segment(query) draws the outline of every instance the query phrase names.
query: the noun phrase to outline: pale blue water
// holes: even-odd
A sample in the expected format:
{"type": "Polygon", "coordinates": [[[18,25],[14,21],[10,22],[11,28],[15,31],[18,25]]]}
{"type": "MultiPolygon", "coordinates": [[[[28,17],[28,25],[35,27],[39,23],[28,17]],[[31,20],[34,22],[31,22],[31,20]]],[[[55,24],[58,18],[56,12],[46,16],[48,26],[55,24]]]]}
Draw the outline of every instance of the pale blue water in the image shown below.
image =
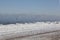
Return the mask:
{"type": "Polygon", "coordinates": [[[23,16],[23,14],[19,14],[19,16],[17,13],[17,15],[13,14],[15,15],[0,15],[0,24],[9,24],[22,23],[28,23],[41,22],[45,22],[49,21],[52,22],[56,21],[60,21],[60,16],[47,15],[28,15],[24,14],[23,16]]]}

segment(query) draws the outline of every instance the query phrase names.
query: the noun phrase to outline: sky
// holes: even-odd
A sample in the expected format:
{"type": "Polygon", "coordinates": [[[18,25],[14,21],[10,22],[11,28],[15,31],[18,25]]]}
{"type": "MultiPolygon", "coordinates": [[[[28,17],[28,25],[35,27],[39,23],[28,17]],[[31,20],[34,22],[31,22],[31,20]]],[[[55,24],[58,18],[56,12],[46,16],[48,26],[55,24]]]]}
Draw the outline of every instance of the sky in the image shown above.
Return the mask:
{"type": "Polygon", "coordinates": [[[56,15],[60,15],[60,0],[0,0],[0,14],[3,13],[4,14],[8,14],[6,13],[11,14],[15,14],[17,13],[22,14],[20,13],[25,14],[43,14],[56,15]]]}

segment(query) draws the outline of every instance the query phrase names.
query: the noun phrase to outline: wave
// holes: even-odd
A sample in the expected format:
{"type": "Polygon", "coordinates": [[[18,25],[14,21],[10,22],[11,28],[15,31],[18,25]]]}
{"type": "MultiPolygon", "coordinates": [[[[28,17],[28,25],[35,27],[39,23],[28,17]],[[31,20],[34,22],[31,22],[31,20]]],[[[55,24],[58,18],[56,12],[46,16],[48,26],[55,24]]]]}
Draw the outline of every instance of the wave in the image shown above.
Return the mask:
{"type": "Polygon", "coordinates": [[[0,25],[0,39],[8,39],[18,37],[30,35],[39,34],[40,33],[41,34],[45,33],[54,32],[60,30],[60,21],[58,24],[55,22],[50,23],[50,22],[45,23],[43,22],[37,22],[35,23],[31,23],[27,24],[29,23],[21,24],[19,23],[6,25],[0,25]]]}

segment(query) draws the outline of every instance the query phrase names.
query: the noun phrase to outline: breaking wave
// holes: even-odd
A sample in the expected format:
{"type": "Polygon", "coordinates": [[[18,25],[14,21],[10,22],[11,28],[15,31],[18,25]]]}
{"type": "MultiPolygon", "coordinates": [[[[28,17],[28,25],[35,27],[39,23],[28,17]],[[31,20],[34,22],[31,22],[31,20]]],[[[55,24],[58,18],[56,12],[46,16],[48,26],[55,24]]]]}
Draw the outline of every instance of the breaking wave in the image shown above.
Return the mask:
{"type": "Polygon", "coordinates": [[[60,22],[51,22],[53,23],[49,22],[45,22],[47,23],[41,22],[37,22],[35,23],[31,23],[19,24],[21,23],[11,24],[5,25],[1,24],[0,27],[0,39],[7,39],[11,38],[24,36],[37,34],[42,33],[51,32],[55,31],[60,30],[60,22]]]}

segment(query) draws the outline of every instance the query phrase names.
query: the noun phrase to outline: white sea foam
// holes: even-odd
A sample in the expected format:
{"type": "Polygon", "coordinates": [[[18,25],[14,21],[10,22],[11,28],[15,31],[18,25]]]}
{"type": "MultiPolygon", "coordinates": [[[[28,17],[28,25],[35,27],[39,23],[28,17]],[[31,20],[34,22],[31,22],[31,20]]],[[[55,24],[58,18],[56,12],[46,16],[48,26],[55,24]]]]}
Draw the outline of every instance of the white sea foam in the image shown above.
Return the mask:
{"type": "Polygon", "coordinates": [[[21,24],[20,23],[14,24],[4,25],[0,25],[0,39],[10,39],[11,38],[24,36],[37,34],[40,33],[50,32],[53,31],[60,30],[60,21],[58,24],[55,22],[52,23],[48,22],[47,23],[41,22],[37,22],[35,23],[31,23],[27,24],[29,23],[21,24]]]}

